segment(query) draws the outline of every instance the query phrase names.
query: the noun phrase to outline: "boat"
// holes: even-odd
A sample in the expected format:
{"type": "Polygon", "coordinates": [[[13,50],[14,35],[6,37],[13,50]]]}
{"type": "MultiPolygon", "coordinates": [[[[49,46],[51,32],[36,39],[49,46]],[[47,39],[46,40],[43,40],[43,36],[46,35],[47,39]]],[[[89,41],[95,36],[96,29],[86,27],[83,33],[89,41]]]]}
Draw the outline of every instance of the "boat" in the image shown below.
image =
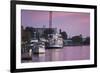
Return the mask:
{"type": "Polygon", "coordinates": [[[30,46],[32,50],[32,53],[35,54],[41,53],[45,53],[45,43],[41,41],[35,40],[31,40],[30,42],[30,46]]]}
{"type": "Polygon", "coordinates": [[[33,53],[35,54],[39,54],[37,53],[42,54],[46,53],[45,52],[45,43],[43,42],[38,42],[38,44],[37,42],[35,46],[34,44],[35,48],[33,48],[33,53]]]}
{"type": "Polygon", "coordinates": [[[62,48],[63,46],[63,39],[61,35],[62,34],[55,33],[57,34],[49,34],[48,41],[48,48],[62,48]]]}

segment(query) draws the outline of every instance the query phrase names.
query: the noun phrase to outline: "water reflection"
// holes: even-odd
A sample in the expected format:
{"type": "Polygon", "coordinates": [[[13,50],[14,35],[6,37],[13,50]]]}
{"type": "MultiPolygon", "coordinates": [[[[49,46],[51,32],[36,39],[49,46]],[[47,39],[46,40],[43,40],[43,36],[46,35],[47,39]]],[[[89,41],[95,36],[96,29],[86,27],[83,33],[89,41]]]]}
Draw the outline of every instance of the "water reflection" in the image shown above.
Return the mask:
{"type": "Polygon", "coordinates": [[[61,49],[55,49],[57,48],[53,49],[50,49],[46,50],[46,54],[45,58],[46,56],[46,61],[57,61],[61,60],[61,54],[62,56],[61,51],[61,49]]]}
{"type": "Polygon", "coordinates": [[[45,61],[45,56],[46,58],[45,54],[33,54],[32,59],[33,62],[41,62],[45,61]]]}
{"type": "Polygon", "coordinates": [[[90,46],[69,46],[65,47],[57,49],[56,48],[50,49],[46,49],[46,52],[43,54],[33,54],[32,57],[32,62],[40,62],[53,61],[66,61],[71,60],[69,61],[74,60],[83,60],[90,59],[90,46]]]}

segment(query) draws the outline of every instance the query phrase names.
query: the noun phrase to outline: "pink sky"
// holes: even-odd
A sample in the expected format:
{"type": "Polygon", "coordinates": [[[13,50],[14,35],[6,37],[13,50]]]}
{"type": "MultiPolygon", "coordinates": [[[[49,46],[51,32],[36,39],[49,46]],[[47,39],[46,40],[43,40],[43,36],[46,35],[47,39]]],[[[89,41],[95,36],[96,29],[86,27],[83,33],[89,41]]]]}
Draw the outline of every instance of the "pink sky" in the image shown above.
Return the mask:
{"type": "MultiPolygon", "coordinates": [[[[52,14],[52,28],[57,28],[58,32],[60,28],[62,31],[66,31],[66,32],[70,38],[71,37],[76,35],[80,35],[81,34],[85,37],[90,36],[90,13],[84,13],[80,12],[82,13],[76,12],[57,12],[53,11],[52,14]]],[[[42,28],[44,25],[47,29],[49,26],[49,11],[42,11],[28,10],[22,10],[21,13],[21,25],[23,25],[25,27],[29,26],[37,28],[42,28]]]]}

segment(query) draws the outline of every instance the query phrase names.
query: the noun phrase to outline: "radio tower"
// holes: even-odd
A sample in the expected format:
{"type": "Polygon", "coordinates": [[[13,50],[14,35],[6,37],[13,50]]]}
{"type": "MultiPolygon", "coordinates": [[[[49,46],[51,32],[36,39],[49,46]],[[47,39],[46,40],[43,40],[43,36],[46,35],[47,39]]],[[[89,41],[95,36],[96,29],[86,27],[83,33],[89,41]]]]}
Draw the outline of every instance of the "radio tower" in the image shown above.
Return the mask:
{"type": "Polygon", "coordinates": [[[52,28],[52,11],[50,11],[49,14],[49,28],[52,28]]]}

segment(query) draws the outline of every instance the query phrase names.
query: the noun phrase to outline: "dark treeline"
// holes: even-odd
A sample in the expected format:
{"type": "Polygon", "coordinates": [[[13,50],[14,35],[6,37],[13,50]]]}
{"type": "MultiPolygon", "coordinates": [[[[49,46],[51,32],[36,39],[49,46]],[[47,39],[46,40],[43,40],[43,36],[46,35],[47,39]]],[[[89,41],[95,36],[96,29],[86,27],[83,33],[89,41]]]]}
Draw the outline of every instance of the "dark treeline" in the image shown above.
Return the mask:
{"type": "MultiPolygon", "coordinates": [[[[66,42],[66,40],[70,41],[70,44],[73,45],[90,45],[90,37],[83,38],[82,34],[74,36],[73,36],[70,38],[68,38],[68,34],[64,31],[63,31],[60,29],[59,31],[62,36],[62,37],[66,42]]],[[[64,43],[66,43],[65,41],[64,43]]]]}
{"type": "Polygon", "coordinates": [[[89,45],[90,43],[90,37],[83,38],[81,34],[78,36],[74,36],[71,38],[73,43],[76,44],[89,45]]]}
{"type": "Polygon", "coordinates": [[[27,27],[24,29],[22,25],[21,28],[21,39],[23,42],[31,40],[32,36],[33,29],[32,31],[33,28],[31,27],[27,27]]]}

